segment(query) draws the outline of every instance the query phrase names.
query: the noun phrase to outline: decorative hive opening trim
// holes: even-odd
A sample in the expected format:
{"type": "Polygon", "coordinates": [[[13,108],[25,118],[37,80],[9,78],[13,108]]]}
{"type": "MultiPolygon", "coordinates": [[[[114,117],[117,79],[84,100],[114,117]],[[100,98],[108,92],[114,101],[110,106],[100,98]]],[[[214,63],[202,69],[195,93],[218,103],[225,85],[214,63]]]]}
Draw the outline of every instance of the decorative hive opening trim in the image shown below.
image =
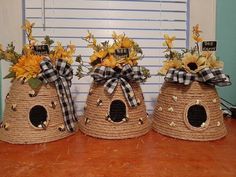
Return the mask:
{"type": "Polygon", "coordinates": [[[47,128],[46,127],[48,122],[49,117],[47,109],[44,106],[40,105],[35,105],[32,107],[31,108],[29,112],[29,120],[30,124],[34,127],[32,128],[41,129],[47,128]]]}
{"type": "Polygon", "coordinates": [[[208,107],[204,104],[202,103],[196,104],[196,102],[192,102],[186,106],[184,114],[184,121],[188,128],[192,130],[199,131],[204,130],[208,127],[209,123],[210,119],[209,121],[208,107]]]}
{"type": "Polygon", "coordinates": [[[124,101],[116,99],[117,100],[112,100],[112,101],[109,108],[109,118],[110,118],[112,122],[114,122],[118,123],[123,121],[125,121],[123,120],[127,118],[127,107],[125,103],[124,102],[124,101]]]}

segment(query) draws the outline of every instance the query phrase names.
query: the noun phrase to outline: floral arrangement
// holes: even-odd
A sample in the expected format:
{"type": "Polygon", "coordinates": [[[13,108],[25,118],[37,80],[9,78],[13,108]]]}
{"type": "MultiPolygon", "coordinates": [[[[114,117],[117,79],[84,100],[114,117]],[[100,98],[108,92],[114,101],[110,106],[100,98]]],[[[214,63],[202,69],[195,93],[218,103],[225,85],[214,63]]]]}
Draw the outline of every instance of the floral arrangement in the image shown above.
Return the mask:
{"type": "Polygon", "coordinates": [[[198,24],[197,25],[193,27],[192,33],[192,37],[196,44],[194,48],[190,49],[186,49],[181,52],[176,52],[178,51],[173,50],[173,43],[176,38],[175,36],[171,37],[169,35],[165,34],[164,36],[165,42],[162,44],[168,48],[164,51],[166,54],[165,56],[167,59],[164,63],[163,67],[160,69],[159,74],[164,75],[166,75],[169,69],[172,68],[185,71],[185,72],[195,74],[202,70],[204,68],[211,68],[209,69],[218,68],[222,68],[223,66],[223,62],[218,59],[213,52],[207,51],[205,51],[201,52],[200,50],[199,43],[203,41],[203,39],[200,35],[202,32],[198,24]]]}
{"type": "Polygon", "coordinates": [[[195,47],[190,49],[185,49],[180,52],[173,50],[173,43],[176,38],[175,36],[170,37],[169,35],[165,34],[164,37],[165,41],[164,41],[163,45],[167,47],[165,51],[164,50],[166,59],[164,62],[163,66],[160,70],[158,74],[160,75],[164,75],[166,81],[180,83],[185,85],[189,85],[193,81],[203,82],[211,85],[226,86],[231,84],[229,76],[224,74],[223,69],[223,62],[216,57],[214,52],[210,51],[201,51],[199,45],[200,47],[200,42],[204,42],[200,35],[202,32],[198,24],[193,27],[192,33],[192,37],[195,42],[195,47]]]}
{"type": "Polygon", "coordinates": [[[150,75],[149,70],[144,67],[138,66],[138,61],[143,58],[143,54],[141,49],[137,43],[132,39],[128,37],[124,34],[116,34],[114,31],[112,35],[113,43],[111,44],[107,41],[98,44],[96,39],[92,33],[88,32],[88,35],[83,39],[88,43],[87,47],[93,49],[93,53],[90,57],[89,66],[86,66],[84,61],[81,58],[81,56],[77,57],[76,61],[80,63],[79,64],[76,75],[80,78],[84,76],[89,75],[93,78],[95,83],[103,84],[104,88],[108,94],[112,94],[119,83],[120,83],[122,89],[125,97],[128,103],[131,107],[135,107],[139,105],[136,99],[134,92],[130,83],[139,82],[145,82],[150,75]],[[87,71],[84,71],[86,67],[87,71]]]}
{"type": "MultiPolygon", "coordinates": [[[[88,67],[84,64],[87,63],[83,61],[79,55],[76,60],[76,61],[80,63],[80,64],[77,70],[77,76],[80,78],[90,73],[95,67],[102,66],[108,67],[117,70],[122,69],[125,65],[136,66],[138,65],[138,61],[142,59],[144,57],[143,54],[142,50],[136,42],[132,39],[128,37],[124,34],[118,34],[114,32],[113,33],[112,35],[113,43],[111,44],[107,41],[99,43],[98,44],[97,40],[92,33],[88,31],[88,35],[82,39],[88,43],[87,47],[93,49],[93,54],[90,56],[89,61],[89,65],[92,67],[88,67]],[[86,73],[84,68],[85,66],[88,70],[86,73]]],[[[149,70],[145,69],[147,68],[142,67],[143,72],[147,79],[150,75],[149,70]]]]}
{"type": "MultiPolygon", "coordinates": [[[[40,64],[45,56],[43,55],[39,55],[35,54],[34,47],[38,45],[38,41],[34,38],[32,34],[32,30],[35,24],[30,22],[26,20],[24,25],[22,27],[27,37],[28,43],[23,46],[22,54],[16,52],[15,50],[15,46],[11,43],[5,48],[7,49],[3,49],[2,45],[0,45],[0,59],[13,63],[9,69],[9,74],[4,78],[7,78],[20,79],[23,83],[26,82],[34,89],[35,89],[41,86],[42,82],[38,77],[38,76],[41,72],[40,64]]],[[[73,61],[72,57],[75,52],[75,46],[71,44],[67,45],[67,47],[63,47],[61,43],[57,41],[57,45],[51,50],[49,50],[48,59],[49,57],[51,61],[54,65],[57,59],[62,59],[71,64],[73,61]]],[[[51,40],[49,36],[46,36],[42,42],[40,43],[47,45],[48,45],[49,49],[50,47],[54,42],[55,41],[51,40]]]]}

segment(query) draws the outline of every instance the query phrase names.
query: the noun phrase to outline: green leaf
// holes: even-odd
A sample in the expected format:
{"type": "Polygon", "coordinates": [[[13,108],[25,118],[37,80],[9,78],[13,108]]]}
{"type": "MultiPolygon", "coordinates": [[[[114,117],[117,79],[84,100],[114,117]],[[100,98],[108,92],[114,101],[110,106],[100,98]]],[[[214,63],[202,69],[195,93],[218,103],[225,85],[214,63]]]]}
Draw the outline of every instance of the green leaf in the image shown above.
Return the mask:
{"type": "Polygon", "coordinates": [[[44,41],[45,39],[44,43],[48,45],[49,47],[54,43],[53,39],[52,41],[48,35],[46,37],[45,35],[44,41]]]}
{"type": "Polygon", "coordinates": [[[16,77],[15,73],[14,72],[10,72],[9,74],[4,77],[4,79],[7,79],[16,77]]]}
{"type": "Polygon", "coordinates": [[[31,78],[27,81],[29,85],[32,89],[37,89],[38,88],[42,85],[42,81],[37,78],[31,78]]]}

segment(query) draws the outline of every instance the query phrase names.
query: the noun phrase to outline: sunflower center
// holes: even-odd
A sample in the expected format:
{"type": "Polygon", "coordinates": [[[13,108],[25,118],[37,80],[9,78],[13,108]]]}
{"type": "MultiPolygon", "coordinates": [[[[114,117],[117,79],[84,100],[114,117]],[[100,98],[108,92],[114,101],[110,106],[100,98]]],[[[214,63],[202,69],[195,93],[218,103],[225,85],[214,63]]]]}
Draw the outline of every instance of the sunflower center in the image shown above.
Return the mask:
{"type": "Polygon", "coordinates": [[[195,71],[198,67],[196,63],[192,62],[191,62],[187,65],[190,69],[191,70],[195,71]]]}

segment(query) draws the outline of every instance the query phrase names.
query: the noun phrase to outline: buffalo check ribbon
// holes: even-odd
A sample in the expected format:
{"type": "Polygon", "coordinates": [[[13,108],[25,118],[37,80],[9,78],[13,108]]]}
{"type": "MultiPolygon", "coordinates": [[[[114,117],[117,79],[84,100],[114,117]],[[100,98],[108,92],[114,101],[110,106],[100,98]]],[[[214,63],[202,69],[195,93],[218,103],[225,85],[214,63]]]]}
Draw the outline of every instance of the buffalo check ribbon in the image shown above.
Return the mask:
{"type": "Polygon", "coordinates": [[[122,71],[118,72],[113,69],[109,67],[101,66],[96,67],[91,74],[91,75],[94,79],[95,82],[104,83],[104,87],[106,91],[110,94],[112,94],[119,83],[121,84],[121,87],[126,99],[131,107],[135,107],[138,105],[132,88],[129,82],[141,82],[145,80],[145,78],[143,74],[142,69],[140,66],[135,66],[131,67],[130,65],[126,65],[120,70],[122,71]]]}
{"type": "Polygon", "coordinates": [[[226,86],[231,85],[230,79],[228,75],[224,74],[222,68],[213,68],[215,69],[206,68],[202,69],[202,70],[195,74],[186,72],[186,71],[172,68],[170,69],[169,69],[165,77],[165,80],[171,82],[182,83],[180,84],[188,85],[193,81],[205,82],[206,83],[212,85],[222,86],[226,86]]]}
{"type": "Polygon", "coordinates": [[[71,95],[70,88],[71,84],[71,80],[73,77],[73,71],[70,64],[69,64],[65,61],[62,59],[58,59],[55,64],[55,66],[52,64],[50,59],[48,58],[44,58],[44,59],[40,64],[41,70],[43,71],[39,74],[38,78],[45,83],[55,83],[56,88],[59,99],[63,114],[64,120],[67,130],[71,132],[75,131],[76,127],[74,122],[78,121],[77,120],[75,113],[74,104],[71,95]]]}

